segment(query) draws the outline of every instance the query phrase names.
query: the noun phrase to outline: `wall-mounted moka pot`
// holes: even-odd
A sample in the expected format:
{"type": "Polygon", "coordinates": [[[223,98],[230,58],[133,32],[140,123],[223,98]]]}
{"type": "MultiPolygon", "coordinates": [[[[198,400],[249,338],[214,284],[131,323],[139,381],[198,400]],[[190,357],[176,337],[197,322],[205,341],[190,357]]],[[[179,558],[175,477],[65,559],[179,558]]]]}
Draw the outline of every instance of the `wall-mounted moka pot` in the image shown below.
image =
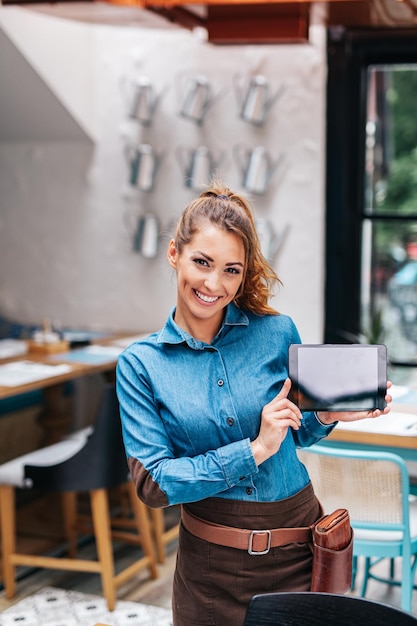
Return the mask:
{"type": "Polygon", "coordinates": [[[139,217],[137,224],[137,228],[134,236],[133,245],[134,252],[139,252],[144,258],[151,259],[155,258],[157,255],[159,250],[160,236],[160,228],[159,221],[156,215],[149,213],[139,217]]]}
{"type": "Polygon", "coordinates": [[[168,87],[163,88],[157,93],[156,89],[149,78],[143,75],[129,80],[125,77],[120,81],[121,89],[123,96],[126,101],[127,113],[128,118],[136,121],[145,126],[151,126],[157,108],[168,87]]]}
{"type": "Polygon", "coordinates": [[[267,115],[275,102],[280,98],[284,90],[284,85],[272,92],[268,79],[264,76],[259,74],[250,79],[240,74],[236,74],[233,79],[236,97],[238,102],[240,117],[245,121],[254,125],[260,126],[265,123],[267,115]]]}
{"type": "Polygon", "coordinates": [[[283,244],[289,230],[289,226],[287,224],[284,229],[279,232],[276,231],[271,221],[266,218],[256,218],[255,222],[261,246],[261,249],[264,256],[268,261],[272,262],[283,244]]]}
{"type": "Polygon", "coordinates": [[[199,125],[203,123],[205,117],[208,111],[211,107],[220,97],[225,90],[221,89],[216,93],[213,92],[213,89],[208,79],[205,75],[199,75],[191,77],[180,75],[178,79],[178,83],[180,92],[180,104],[179,115],[184,118],[188,119],[199,125]]]}
{"type": "Polygon", "coordinates": [[[130,168],[129,175],[129,184],[133,187],[135,187],[142,191],[148,192],[153,190],[156,175],[162,160],[163,156],[156,153],[151,145],[147,144],[142,144],[135,148],[130,146],[126,146],[125,153],[130,168]]]}
{"type": "Polygon", "coordinates": [[[283,159],[283,154],[274,161],[264,146],[258,146],[252,149],[240,144],[233,147],[233,153],[242,176],[242,184],[246,191],[252,193],[261,195],[265,193],[273,176],[283,159]]]}
{"type": "Polygon", "coordinates": [[[223,157],[223,154],[216,158],[206,146],[202,145],[194,149],[188,148],[184,146],[179,146],[176,150],[177,159],[184,176],[184,182],[185,186],[196,191],[201,191],[203,187],[209,183],[216,169],[219,165],[223,157]]]}
{"type": "Polygon", "coordinates": [[[123,216],[125,225],[132,242],[132,252],[140,254],[143,258],[152,259],[156,257],[159,251],[161,236],[161,231],[159,219],[154,213],[148,212],[139,215],[128,211],[123,216]]]}

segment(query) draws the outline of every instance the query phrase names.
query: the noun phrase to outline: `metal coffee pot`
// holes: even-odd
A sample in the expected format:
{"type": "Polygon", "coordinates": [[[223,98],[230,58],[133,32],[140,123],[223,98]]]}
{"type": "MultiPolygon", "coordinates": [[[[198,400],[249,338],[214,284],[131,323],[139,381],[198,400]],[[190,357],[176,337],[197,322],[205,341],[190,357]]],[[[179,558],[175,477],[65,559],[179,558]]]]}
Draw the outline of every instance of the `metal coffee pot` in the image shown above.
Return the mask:
{"type": "Polygon", "coordinates": [[[282,155],[277,159],[274,162],[264,146],[258,146],[252,149],[246,147],[242,145],[238,145],[234,147],[233,151],[237,164],[241,171],[242,177],[242,185],[248,192],[261,195],[265,193],[272,177],[283,159],[282,155]]]}
{"type": "Polygon", "coordinates": [[[180,76],[179,81],[181,92],[181,103],[179,112],[180,116],[190,120],[200,125],[203,123],[206,114],[209,109],[220,96],[222,92],[220,89],[215,95],[207,77],[203,75],[192,77],[180,76]]]}
{"type": "Polygon", "coordinates": [[[149,78],[145,76],[141,76],[135,81],[131,87],[131,93],[129,94],[128,111],[128,117],[139,121],[142,125],[147,126],[151,125],[155,111],[165,90],[161,90],[160,94],[157,94],[149,78]]]}
{"type": "Polygon", "coordinates": [[[261,246],[261,249],[264,256],[268,261],[272,261],[281,247],[289,229],[288,225],[279,233],[276,232],[271,222],[265,218],[257,218],[255,222],[261,246]]]}
{"type": "Polygon", "coordinates": [[[160,224],[156,215],[150,212],[139,216],[136,213],[126,212],[123,217],[129,235],[132,239],[132,250],[145,258],[151,259],[157,256],[159,249],[161,234],[160,224]]]}
{"type": "Polygon", "coordinates": [[[270,88],[267,78],[262,75],[257,75],[249,80],[244,78],[241,74],[234,75],[234,86],[240,112],[240,117],[247,122],[259,126],[264,124],[266,117],[272,106],[282,94],[284,90],[283,85],[272,94],[270,88]]]}
{"type": "Polygon", "coordinates": [[[140,217],[138,221],[136,233],[135,233],[133,246],[134,250],[140,253],[144,258],[152,259],[156,257],[159,249],[160,235],[160,227],[158,218],[153,213],[149,213],[140,217]]]}
{"type": "Polygon", "coordinates": [[[196,191],[201,191],[204,186],[208,184],[215,170],[219,165],[223,156],[222,154],[216,159],[206,146],[202,145],[194,149],[191,149],[183,146],[179,146],[176,151],[177,159],[184,175],[185,182],[185,186],[196,191]]]}
{"type": "Polygon", "coordinates": [[[154,187],[155,179],[157,171],[161,163],[163,156],[155,153],[153,147],[147,144],[142,144],[135,148],[129,146],[125,148],[125,153],[130,167],[129,184],[143,191],[150,192],[154,187]]]}

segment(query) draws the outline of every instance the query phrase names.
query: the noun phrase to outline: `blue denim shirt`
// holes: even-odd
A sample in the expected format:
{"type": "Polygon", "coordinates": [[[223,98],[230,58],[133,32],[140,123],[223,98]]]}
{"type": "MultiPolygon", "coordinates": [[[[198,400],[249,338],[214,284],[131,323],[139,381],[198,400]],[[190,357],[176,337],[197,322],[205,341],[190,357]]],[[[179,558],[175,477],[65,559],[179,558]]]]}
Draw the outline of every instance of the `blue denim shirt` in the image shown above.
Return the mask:
{"type": "MultiPolygon", "coordinates": [[[[211,345],[198,341],[176,325],[173,308],[163,329],[133,344],[120,355],[117,368],[117,387],[125,446],[128,459],[137,459],[153,482],[165,494],[167,505],[196,501],[214,496],[238,500],[261,501],[276,501],[295,494],[309,483],[307,471],[297,458],[296,446],[309,446],[329,434],[333,427],[322,425],[314,413],[306,412],[299,430],[290,429],[278,452],[258,467],[252,454],[250,443],[258,435],[262,408],[276,396],[288,375],[288,345],[301,342],[292,319],[284,315],[258,315],[240,310],[231,303],[227,308],[223,324],[211,345]]],[[[146,497],[137,484],[139,496],[146,501],[146,497]]]]}

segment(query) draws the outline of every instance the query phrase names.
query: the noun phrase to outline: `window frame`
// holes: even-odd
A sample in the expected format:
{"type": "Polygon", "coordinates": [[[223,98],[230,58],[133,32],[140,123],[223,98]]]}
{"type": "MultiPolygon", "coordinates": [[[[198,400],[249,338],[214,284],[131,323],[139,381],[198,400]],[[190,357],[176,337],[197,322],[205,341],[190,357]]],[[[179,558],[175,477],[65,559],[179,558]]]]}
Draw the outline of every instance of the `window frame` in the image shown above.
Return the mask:
{"type": "MultiPolygon", "coordinates": [[[[364,200],[365,170],[365,148],[364,133],[366,120],[367,74],[369,65],[388,64],[417,63],[417,28],[395,29],[391,28],[363,29],[332,27],[327,30],[327,57],[328,69],[327,92],[326,167],[326,243],[325,314],[324,343],[351,343],[349,337],[358,336],[360,329],[360,312],[362,223],[364,219],[381,219],[381,214],[371,215],[365,212],[364,200]]],[[[399,219],[408,219],[408,216],[398,216],[399,219]]]]}

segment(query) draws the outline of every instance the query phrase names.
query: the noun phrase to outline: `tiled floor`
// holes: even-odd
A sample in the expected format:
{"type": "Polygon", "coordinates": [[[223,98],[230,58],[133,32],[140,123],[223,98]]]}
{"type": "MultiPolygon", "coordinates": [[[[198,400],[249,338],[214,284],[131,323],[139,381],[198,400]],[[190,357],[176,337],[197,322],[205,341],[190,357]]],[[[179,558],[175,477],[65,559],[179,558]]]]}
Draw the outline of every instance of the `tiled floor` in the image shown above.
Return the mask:
{"type": "MultiPolygon", "coordinates": [[[[376,601],[401,607],[401,591],[400,587],[388,585],[382,583],[374,580],[369,580],[366,594],[366,598],[376,601]]],[[[389,565],[387,561],[385,561],[378,565],[377,569],[379,574],[383,577],[388,575],[389,565]]],[[[353,592],[353,595],[359,595],[360,587],[362,580],[361,568],[362,563],[359,563],[359,570],[357,583],[353,592]]],[[[395,564],[396,578],[401,581],[401,559],[398,559],[395,564]]],[[[412,608],[412,612],[417,615],[417,590],[413,591],[412,608]]]]}
{"type": "MultiPolygon", "coordinates": [[[[172,580],[175,564],[175,545],[171,545],[165,563],[159,566],[159,578],[152,582],[143,575],[137,580],[130,582],[120,589],[118,593],[118,600],[138,602],[164,608],[169,609],[171,604],[171,592],[172,580]]],[[[93,594],[101,595],[100,583],[98,577],[94,575],[82,575],[42,570],[21,581],[18,586],[18,592],[16,598],[11,601],[5,600],[3,592],[0,593],[0,612],[17,602],[35,593],[41,588],[50,586],[93,594]]],[[[387,586],[370,580],[368,592],[366,597],[384,603],[400,606],[400,592],[399,588],[387,586]]],[[[413,613],[417,614],[417,590],[413,599],[413,613]]],[[[362,578],[359,574],[358,584],[362,578]]],[[[353,591],[353,595],[357,595],[357,591],[353,591]]]]}
{"type": "MultiPolygon", "coordinates": [[[[100,580],[98,575],[42,570],[38,570],[18,582],[16,597],[12,600],[7,600],[4,596],[4,592],[0,591],[0,612],[26,597],[33,594],[43,587],[53,587],[86,593],[101,595],[101,589],[100,580]]],[[[175,566],[176,552],[176,543],[167,546],[167,556],[165,562],[159,566],[159,578],[151,582],[146,571],[119,589],[117,595],[119,600],[139,602],[170,609],[172,580],[175,566]]],[[[366,598],[400,607],[400,589],[374,581],[370,581],[366,598]]],[[[122,546],[116,551],[116,565],[132,559],[132,547],[122,546]]],[[[38,511],[36,515],[41,520],[42,542],[49,533],[45,523],[44,512],[38,511]]],[[[362,580],[360,563],[356,588],[352,593],[356,596],[362,580]]],[[[413,595],[413,611],[417,616],[417,589],[413,595]]],[[[33,517],[24,516],[28,523],[33,529],[36,525],[33,517]]],[[[387,572],[387,562],[379,565],[380,574],[387,572]]],[[[93,550],[93,546],[89,545],[83,548],[87,556],[89,551],[93,550]]],[[[397,567],[399,578],[401,567],[398,561],[397,567]]],[[[32,540],[27,538],[28,543],[32,540]]]]}
{"type": "Polygon", "coordinates": [[[113,611],[109,611],[105,599],[99,595],[82,593],[76,591],[60,589],[55,587],[43,587],[42,589],[16,603],[1,613],[0,618],[0,626],[15,626],[19,624],[26,626],[91,626],[95,624],[110,624],[114,626],[172,626],[172,610],[141,603],[118,600],[116,607],[113,611]]]}
{"type": "MultiPolygon", "coordinates": [[[[45,501],[39,500],[19,507],[17,519],[18,529],[18,550],[35,554],[54,550],[64,543],[60,511],[61,512],[59,497],[49,494],[45,501]]],[[[20,568],[16,597],[11,600],[6,600],[4,592],[0,589],[0,612],[44,587],[56,587],[69,590],[101,595],[101,583],[99,575],[74,572],[42,569],[44,570],[31,571],[27,568],[20,568]]],[[[167,545],[166,562],[158,565],[159,578],[150,581],[148,571],[144,570],[118,590],[117,598],[121,600],[142,602],[170,609],[170,590],[173,571],[175,564],[176,544],[167,545]]],[[[115,565],[117,571],[137,558],[139,548],[118,542],[115,552],[115,565]]],[[[79,549],[79,557],[95,558],[95,542],[90,542],[79,549]]],[[[178,518],[174,512],[168,518],[168,526],[178,518]]]]}

